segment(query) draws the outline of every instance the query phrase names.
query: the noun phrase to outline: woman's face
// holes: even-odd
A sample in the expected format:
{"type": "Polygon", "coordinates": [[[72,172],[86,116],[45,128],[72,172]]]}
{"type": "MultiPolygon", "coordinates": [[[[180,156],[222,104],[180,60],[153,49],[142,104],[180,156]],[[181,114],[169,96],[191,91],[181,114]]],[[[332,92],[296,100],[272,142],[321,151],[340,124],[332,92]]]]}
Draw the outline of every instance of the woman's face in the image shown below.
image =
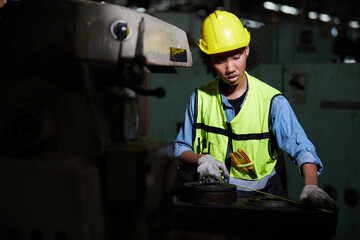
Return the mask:
{"type": "Polygon", "coordinates": [[[249,54],[249,46],[242,48],[222,53],[210,55],[210,63],[211,65],[226,84],[233,86],[237,85],[245,78],[246,60],[249,54]]]}

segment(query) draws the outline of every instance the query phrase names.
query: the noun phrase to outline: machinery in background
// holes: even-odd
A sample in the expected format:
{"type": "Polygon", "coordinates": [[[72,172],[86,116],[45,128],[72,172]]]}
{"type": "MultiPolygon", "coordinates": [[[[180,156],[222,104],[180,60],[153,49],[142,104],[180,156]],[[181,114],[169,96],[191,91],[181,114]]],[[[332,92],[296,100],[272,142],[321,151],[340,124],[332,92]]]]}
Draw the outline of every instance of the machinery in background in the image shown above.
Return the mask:
{"type": "Polygon", "coordinates": [[[149,138],[149,101],[146,96],[164,97],[165,92],[162,88],[148,89],[150,72],[174,72],[174,67],[188,67],[192,65],[192,58],[185,32],[174,26],[158,19],[117,5],[79,0],[29,0],[10,2],[2,9],[0,23],[0,186],[1,195],[0,206],[0,239],[21,239],[150,239],[162,232],[163,210],[170,201],[175,168],[171,145],[167,143],[151,142],[149,138]]]}

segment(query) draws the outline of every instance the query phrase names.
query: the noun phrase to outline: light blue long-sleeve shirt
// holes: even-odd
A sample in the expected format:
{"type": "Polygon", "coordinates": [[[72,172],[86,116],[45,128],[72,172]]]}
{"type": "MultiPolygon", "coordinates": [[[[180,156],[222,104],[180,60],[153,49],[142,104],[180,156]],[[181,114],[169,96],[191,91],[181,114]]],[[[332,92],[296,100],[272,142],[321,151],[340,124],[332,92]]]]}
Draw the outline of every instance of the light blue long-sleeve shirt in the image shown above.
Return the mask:
{"type": "MultiPolygon", "coordinates": [[[[292,162],[298,166],[300,174],[302,174],[301,167],[304,163],[312,163],[317,164],[318,174],[322,173],[323,166],[315,151],[315,147],[306,136],[306,134],[298,121],[287,99],[282,95],[278,95],[273,100],[270,112],[270,131],[275,135],[279,147],[288,154],[292,162]]],[[[185,118],[182,126],[174,143],[175,155],[177,158],[184,152],[188,150],[193,151],[193,132],[195,104],[195,91],[191,96],[185,112],[185,118]]],[[[244,186],[255,189],[262,189],[265,185],[270,177],[276,174],[275,169],[269,176],[257,181],[249,181],[240,179],[236,179],[231,177],[229,182],[237,185],[244,186]]],[[[235,116],[235,110],[222,93],[221,98],[225,114],[229,123],[235,116]]],[[[246,99],[246,95],[241,106],[241,108],[246,99]]]]}

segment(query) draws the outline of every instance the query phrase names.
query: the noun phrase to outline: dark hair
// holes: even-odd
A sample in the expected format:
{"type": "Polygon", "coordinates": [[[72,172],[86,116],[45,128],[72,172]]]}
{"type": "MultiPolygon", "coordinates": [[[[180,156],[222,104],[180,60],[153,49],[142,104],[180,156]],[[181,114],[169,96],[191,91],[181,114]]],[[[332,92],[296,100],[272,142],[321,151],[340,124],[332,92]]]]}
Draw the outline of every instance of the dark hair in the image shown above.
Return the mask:
{"type": "MultiPolygon", "coordinates": [[[[259,46],[255,40],[251,39],[249,45],[250,52],[246,62],[246,71],[250,71],[260,64],[263,60],[263,54],[259,46]]],[[[205,65],[207,69],[207,73],[209,74],[211,73],[216,78],[217,74],[215,70],[211,67],[210,62],[210,55],[209,55],[205,53],[200,50],[200,54],[202,59],[203,64],[205,65]]]]}

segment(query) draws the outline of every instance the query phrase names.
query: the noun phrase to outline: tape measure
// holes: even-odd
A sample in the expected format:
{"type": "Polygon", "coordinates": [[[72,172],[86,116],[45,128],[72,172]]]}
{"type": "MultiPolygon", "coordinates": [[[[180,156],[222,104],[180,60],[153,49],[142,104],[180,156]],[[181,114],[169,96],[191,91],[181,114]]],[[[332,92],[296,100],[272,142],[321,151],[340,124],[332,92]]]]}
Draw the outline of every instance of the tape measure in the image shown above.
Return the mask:
{"type": "MultiPolygon", "coordinates": [[[[266,195],[276,198],[293,203],[298,204],[296,205],[300,205],[301,203],[297,201],[296,201],[283,197],[272,194],[257,190],[253,189],[238,185],[236,185],[237,187],[245,189],[256,192],[266,195]]],[[[319,208],[315,209],[323,212],[332,213],[333,213],[333,211],[325,209],[319,208]]]]}

